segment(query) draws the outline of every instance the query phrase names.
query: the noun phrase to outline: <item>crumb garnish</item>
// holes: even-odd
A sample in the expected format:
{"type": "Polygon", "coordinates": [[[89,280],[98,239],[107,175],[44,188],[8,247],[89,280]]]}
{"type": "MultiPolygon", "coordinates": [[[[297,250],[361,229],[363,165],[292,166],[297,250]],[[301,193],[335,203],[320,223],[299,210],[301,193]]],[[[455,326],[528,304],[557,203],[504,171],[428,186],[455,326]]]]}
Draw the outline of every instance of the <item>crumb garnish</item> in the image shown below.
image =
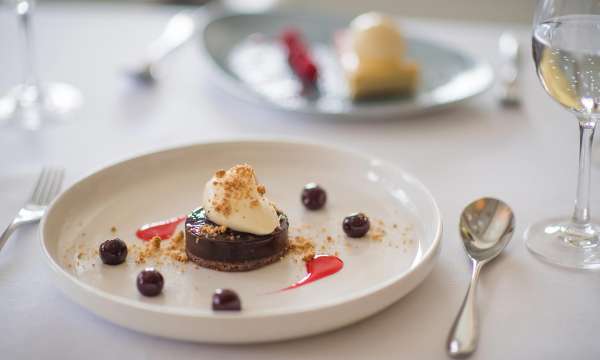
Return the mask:
{"type": "Polygon", "coordinates": [[[183,231],[179,231],[165,243],[165,246],[162,246],[162,240],[158,237],[154,237],[141,248],[136,245],[132,245],[131,248],[136,255],[135,263],[142,264],[151,258],[154,258],[159,265],[161,257],[184,263],[189,261],[185,248],[184,234],[183,231]]]}
{"type": "Polygon", "coordinates": [[[305,262],[307,262],[313,259],[314,259],[315,255],[315,253],[309,253],[305,255],[304,255],[302,259],[305,262]]]}
{"type": "Polygon", "coordinates": [[[149,240],[149,242],[148,244],[151,249],[155,251],[159,250],[161,245],[161,238],[157,236],[155,236],[149,240]]]}
{"type": "Polygon", "coordinates": [[[295,236],[290,239],[289,252],[296,255],[300,255],[304,261],[308,261],[313,258],[314,258],[315,254],[315,247],[314,242],[310,239],[306,237],[302,236],[295,236]]]}
{"type": "Polygon", "coordinates": [[[248,200],[251,207],[258,207],[260,199],[256,197],[256,192],[260,196],[264,195],[266,191],[263,185],[258,185],[255,192],[253,188],[257,182],[255,173],[252,167],[246,163],[232,167],[229,171],[220,170],[215,173],[215,179],[212,183],[214,187],[222,187],[224,196],[222,198],[210,201],[215,211],[226,217],[230,216],[234,210],[232,204],[233,201],[248,200]]]}
{"type": "Polygon", "coordinates": [[[257,191],[260,195],[264,195],[266,193],[266,189],[264,185],[258,185],[256,191],[257,189],[257,191]]]}
{"type": "Polygon", "coordinates": [[[214,235],[221,234],[227,231],[227,227],[222,225],[221,226],[217,226],[208,224],[206,224],[200,227],[200,233],[207,235],[214,235]]]}
{"type": "Polygon", "coordinates": [[[377,220],[373,222],[373,225],[369,231],[366,235],[370,240],[377,241],[382,241],[386,235],[385,224],[382,220],[377,220]]]}

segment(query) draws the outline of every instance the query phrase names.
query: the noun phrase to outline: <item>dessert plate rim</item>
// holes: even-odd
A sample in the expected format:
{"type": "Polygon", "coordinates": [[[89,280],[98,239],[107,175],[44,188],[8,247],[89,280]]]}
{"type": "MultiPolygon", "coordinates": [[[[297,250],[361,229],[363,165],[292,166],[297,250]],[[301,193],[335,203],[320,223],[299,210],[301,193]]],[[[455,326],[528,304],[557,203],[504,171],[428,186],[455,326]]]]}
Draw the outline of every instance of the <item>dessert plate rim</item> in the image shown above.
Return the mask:
{"type": "Polygon", "coordinates": [[[250,104],[260,105],[281,111],[317,116],[324,119],[362,120],[370,118],[385,118],[395,115],[402,117],[444,109],[466,101],[482,94],[492,88],[495,76],[492,65],[481,57],[473,54],[467,50],[458,48],[439,42],[427,37],[416,36],[408,31],[404,35],[408,42],[412,41],[419,42],[462,57],[470,60],[474,65],[468,72],[479,76],[480,80],[461,97],[442,101],[428,100],[425,104],[420,104],[415,101],[409,101],[405,98],[398,98],[398,101],[375,102],[366,104],[352,105],[351,110],[333,111],[325,111],[313,106],[302,106],[291,108],[280,104],[261,95],[237,77],[225,71],[207,45],[207,30],[215,24],[235,18],[252,17],[284,17],[305,18],[318,17],[329,19],[344,20],[345,16],[336,16],[329,14],[294,13],[283,10],[273,10],[262,13],[242,13],[224,12],[202,22],[200,27],[199,46],[202,57],[210,69],[209,76],[217,86],[226,92],[250,104]]]}
{"type": "MultiPolygon", "coordinates": [[[[289,315],[329,309],[349,302],[356,301],[385,289],[396,283],[400,282],[411,273],[424,266],[436,260],[440,250],[442,233],[442,222],[440,210],[435,199],[427,187],[419,180],[411,174],[391,162],[361,153],[353,149],[295,138],[269,137],[238,137],[240,138],[216,139],[208,141],[190,143],[131,156],[124,159],[111,162],[107,165],[98,167],[72,184],[53,200],[49,206],[40,224],[39,230],[42,249],[47,263],[55,274],[62,280],[78,287],[88,294],[135,309],[160,314],[200,318],[223,319],[241,318],[250,319],[289,315]],[[48,239],[46,235],[48,219],[53,215],[53,210],[71,190],[78,187],[101,172],[136,161],[153,157],[163,153],[180,151],[189,148],[223,144],[232,146],[244,144],[262,144],[280,145],[281,146],[291,145],[311,146],[352,155],[367,161],[374,161],[392,167],[395,171],[399,171],[403,177],[421,189],[427,196],[433,207],[436,218],[435,229],[435,235],[428,249],[405,271],[389,278],[378,284],[367,287],[360,291],[323,304],[311,305],[248,313],[229,313],[215,312],[210,309],[198,309],[180,308],[155,304],[149,304],[115,295],[97,288],[84,282],[68,272],[58,264],[55,258],[50,252],[47,245],[48,239]]],[[[64,292],[70,297],[76,297],[65,290],[65,285],[61,284],[64,292]]]]}

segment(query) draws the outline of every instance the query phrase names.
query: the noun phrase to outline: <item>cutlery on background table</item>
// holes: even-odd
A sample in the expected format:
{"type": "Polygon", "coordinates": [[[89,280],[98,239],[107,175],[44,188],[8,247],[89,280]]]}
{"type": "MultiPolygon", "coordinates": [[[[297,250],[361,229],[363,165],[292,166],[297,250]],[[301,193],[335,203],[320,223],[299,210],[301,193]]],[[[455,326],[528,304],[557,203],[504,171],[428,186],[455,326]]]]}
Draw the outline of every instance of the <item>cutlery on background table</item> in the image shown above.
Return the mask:
{"type": "Polygon", "coordinates": [[[505,32],[499,37],[498,48],[502,63],[499,74],[501,84],[500,103],[506,107],[518,107],[521,103],[518,86],[520,62],[520,45],[516,37],[511,32],[505,32]]]}
{"type": "Polygon", "coordinates": [[[196,28],[195,21],[195,12],[184,11],[175,15],[169,20],[160,36],[151,43],[147,48],[145,57],[137,66],[127,69],[127,75],[139,83],[145,85],[151,85],[155,83],[157,79],[157,68],[160,61],[191,39],[195,33],[196,28]]]}
{"type": "Polygon", "coordinates": [[[510,207],[502,201],[491,198],[481,198],[471,203],[464,209],[460,219],[460,232],[466,252],[473,265],[471,280],[466,296],[449,334],[447,342],[447,350],[449,355],[456,358],[466,357],[473,353],[478,345],[479,329],[475,295],[480,271],[483,266],[499,255],[511,239],[514,229],[514,216],[510,207]]]}
{"type": "Polygon", "coordinates": [[[64,176],[64,169],[60,168],[44,168],[41,173],[38,179],[37,184],[28,202],[21,208],[16,216],[0,237],[0,250],[14,231],[22,225],[39,221],[42,217],[48,205],[60,191],[64,176]]]}

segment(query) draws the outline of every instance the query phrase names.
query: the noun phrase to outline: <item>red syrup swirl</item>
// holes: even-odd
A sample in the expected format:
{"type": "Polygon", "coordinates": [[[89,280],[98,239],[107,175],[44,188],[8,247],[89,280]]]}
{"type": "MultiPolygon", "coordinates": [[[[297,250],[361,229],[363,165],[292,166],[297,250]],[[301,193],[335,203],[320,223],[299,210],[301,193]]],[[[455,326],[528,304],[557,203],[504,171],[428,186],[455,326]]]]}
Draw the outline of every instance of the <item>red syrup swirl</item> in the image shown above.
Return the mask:
{"type": "Polygon", "coordinates": [[[306,285],[320,279],[334,274],[341,270],[344,264],[342,260],[336,256],[324,255],[318,255],[306,263],[307,274],[304,278],[293,284],[285,288],[281,289],[281,291],[285,291],[306,285]]]}
{"type": "Polygon", "coordinates": [[[157,236],[162,240],[172,237],[178,225],[186,219],[186,215],[166,220],[143,225],[136,232],[136,236],[141,239],[147,241],[157,236]]]}

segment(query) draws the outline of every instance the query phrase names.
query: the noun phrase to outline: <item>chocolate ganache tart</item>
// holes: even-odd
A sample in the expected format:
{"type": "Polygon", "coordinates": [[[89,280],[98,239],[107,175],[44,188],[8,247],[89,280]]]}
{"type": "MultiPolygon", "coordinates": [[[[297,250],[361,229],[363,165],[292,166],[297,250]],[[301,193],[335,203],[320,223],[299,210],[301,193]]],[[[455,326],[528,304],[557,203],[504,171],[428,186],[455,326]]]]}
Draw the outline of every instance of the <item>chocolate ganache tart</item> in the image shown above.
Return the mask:
{"type": "Polygon", "coordinates": [[[185,237],[186,251],[190,260],[201,266],[221,271],[249,271],[278,261],[286,252],[289,246],[288,233],[289,224],[287,216],[265,197],[266,189],[257,183],[255,172],[248,164],[237,165],[230,169],[217,171],[205,186],[203,204],[188,215],[185,222],[185,237]]]}

